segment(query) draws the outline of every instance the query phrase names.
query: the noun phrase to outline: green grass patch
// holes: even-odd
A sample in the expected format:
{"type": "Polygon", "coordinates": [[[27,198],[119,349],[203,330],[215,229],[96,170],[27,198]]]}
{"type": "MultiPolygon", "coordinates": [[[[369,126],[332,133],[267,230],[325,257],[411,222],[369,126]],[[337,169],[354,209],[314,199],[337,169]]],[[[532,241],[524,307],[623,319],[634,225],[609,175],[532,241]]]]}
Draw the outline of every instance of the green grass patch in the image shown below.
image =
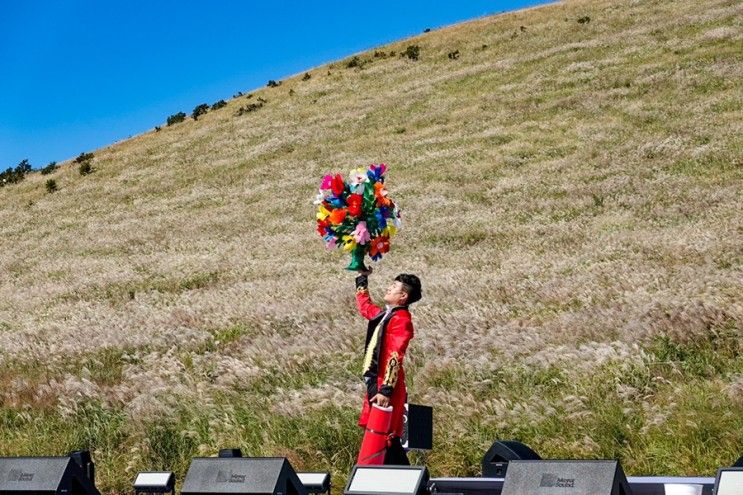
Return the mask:
{"type": "Polygon", "coordinates": [[[287,456],[297,469],[331,470],[334,484],[340,484],[354,464],[362,432],[356,425],[357,411],[339,408],[330,403],[314,411],[290,416],[275,413],[261,400],[242,394],[221,397],[217,403],[199,404],[188,401],[156,419],[130,422],[122,409],[110,409],[93,402],[80,407],[73,416],[63,417],[53,413],[21,412],[0,408],[0,455],[63,455],[72,450],[90,448],[98,467],[98,487],[104,492],[126,493],[130,488],[132,472],[147,470],[173,470],[181,484],[193,456],[214,455],[222,447],[240,447],[247,456],[287,456]]]}
{"type": "MultiPolygon", "coordinates": [[[[543,456],[557,458],[619,458],[631,474],[658,474],[657,465],[663,465],[663,473],[677,475],[712,475],[716,467],[713,458],[736,458],[743,429],[743,409],[722,391],[723,383],[701,380],[694,369],[682,368],[681,386],[655,379],[654,354],[648,354],[645,361],[629,363],[619,362],[609,363],[580,374],[557,367],[505,365],[487,377],[457,368],[445,368],[437,371],[422,384],[419,378],[417,385],[459,393],[463,383],[475,403],[497,397],[506,401],[510,408],[522,412],[499,418],[483,413],[472,414],[464,410],[455,436],[440,427],[436,429],[435,443],[447,448],[434,450],[429,459],[434,470],[438,467],[447,475],[477,475],[479,459],[472,453],[485,451],[471,448],[476,445],[486,449],[495,438],[515,438],[532,446],[543,456]]],[[[437,411],[437,425],[456,421],[437,411]]],[[[737,369],[739,365],[728,362],[728,366],[737,369]]]]}
{"type": "Polygon", "coordinates": [[[743,345],[739,331],[735,327],[735,322],[731,319],[727,324],[710,332],[702,338],[695,339],[685,343],[681,343],[666,335],[657,336],[649,345],[648,349],[655,358],[654,364],[661,368],[665,368],[667,373],[674,374],[680,373],[687,377],[706,378],[734,373],[743,373],[743,345]]]}

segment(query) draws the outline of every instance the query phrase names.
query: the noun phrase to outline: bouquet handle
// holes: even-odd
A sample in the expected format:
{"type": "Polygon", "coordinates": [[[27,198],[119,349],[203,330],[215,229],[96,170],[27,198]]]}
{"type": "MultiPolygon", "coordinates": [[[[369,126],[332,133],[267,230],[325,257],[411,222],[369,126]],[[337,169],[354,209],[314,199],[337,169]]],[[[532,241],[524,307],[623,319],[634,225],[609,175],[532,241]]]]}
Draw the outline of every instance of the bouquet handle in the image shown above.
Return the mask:
{"type": "Polygon", "coordinates": [[[346,269],[350,271],[368,271],[368,268],[364,265],[365,250],[362,246],[358,246],[351,252],[351,261],[346,269]]]}

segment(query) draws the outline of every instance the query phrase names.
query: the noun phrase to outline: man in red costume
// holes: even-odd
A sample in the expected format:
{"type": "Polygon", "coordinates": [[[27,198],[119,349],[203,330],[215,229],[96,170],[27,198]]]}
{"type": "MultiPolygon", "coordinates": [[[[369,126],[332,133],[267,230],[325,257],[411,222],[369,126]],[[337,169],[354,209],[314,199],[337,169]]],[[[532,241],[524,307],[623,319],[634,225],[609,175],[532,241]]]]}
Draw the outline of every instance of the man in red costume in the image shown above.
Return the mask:
{"type": "Polygon", "coordinates": [[[407,399],[404,372],[402,364],[407,347],[414,334],[411,316],[407,306],[421,299],[421,283],[417,276],[410,274],[399,274],[388,288],[384,297],[386,305],[384,309],[373,304],[369,295],[368,282],[369,271],[361,271],[356,280],[356,302],[361,315],[369,321],[366,338],[363,376],[366,387],[366,392],[359,423],[362,428],[366,426],[372,402],[384,407],[393,406],[390,445],[385,454],[384,464],[394,464],[409,465],[408,458],[401,444],[401,438],[403,431],[403,421],[404,405],[407,399]]]}

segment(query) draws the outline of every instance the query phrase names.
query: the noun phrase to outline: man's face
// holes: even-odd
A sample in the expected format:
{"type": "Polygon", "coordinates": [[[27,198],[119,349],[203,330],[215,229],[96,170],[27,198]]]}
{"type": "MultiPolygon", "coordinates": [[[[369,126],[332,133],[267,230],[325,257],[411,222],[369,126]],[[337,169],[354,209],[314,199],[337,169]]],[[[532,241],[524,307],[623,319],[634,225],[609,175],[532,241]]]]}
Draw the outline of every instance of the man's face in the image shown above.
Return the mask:
{"type": "Polygon", "coordinates": [[[408,296],[407,292],[405,292],[403,283],[399,281],[394,281],[388,288],[385,294],[384,299],[387,304],[394,306],[398,306],[403,305],[406,303],[408,296]]]}

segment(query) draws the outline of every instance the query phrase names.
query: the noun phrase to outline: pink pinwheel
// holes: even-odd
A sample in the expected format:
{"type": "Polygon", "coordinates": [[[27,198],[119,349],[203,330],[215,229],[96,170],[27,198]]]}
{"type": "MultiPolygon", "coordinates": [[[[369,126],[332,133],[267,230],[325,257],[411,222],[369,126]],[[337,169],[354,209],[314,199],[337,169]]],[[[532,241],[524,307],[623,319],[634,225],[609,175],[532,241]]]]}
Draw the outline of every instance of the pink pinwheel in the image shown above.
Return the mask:
{"type": "Polygon", "coordinates": [[[357,225],[355,229],[351,234],[354,238],[357,244],[364,245],[370,240],[370,235],[368,231],[367,226],[365,221],[360,221],[357,225]]]}
{"type": "Polygon", "coordinates": [[[331,188],[332,180],[333,180],[333,176],[329,175],[325,175],[323,178],[320,188],[320,189],[324,189],[326,190],[331,188]]]}

